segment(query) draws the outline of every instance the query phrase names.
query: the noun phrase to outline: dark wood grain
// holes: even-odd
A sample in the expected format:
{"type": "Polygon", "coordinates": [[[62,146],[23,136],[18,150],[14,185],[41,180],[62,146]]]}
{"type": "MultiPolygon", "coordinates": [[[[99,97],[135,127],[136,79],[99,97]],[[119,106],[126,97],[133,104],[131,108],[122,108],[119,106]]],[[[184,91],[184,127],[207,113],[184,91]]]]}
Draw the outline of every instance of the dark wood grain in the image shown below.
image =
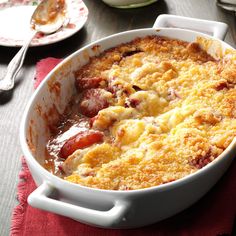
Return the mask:
{"type": "MultiPolygon", "coordinates": [[[[159,0],[156,3],[146,7],[135,9],[124,10],[112,8],[106,5],[101,1],[84,0],[90,12],[88,21],[83,29],[73,36],[61,42],[47,46],[29,49],[24,66],[17,78],[16,85],[13,91],[7,92],[0,95],[0,164],[0,236],[9,235],[10,225],[10,221],[13,207],[17,204],[16,196],[18,179],[18,175],[21,168],[20,159],[22,153],[19,142],[19,127],[22,114],[26,104],[33,92],[33,81],[35,74],[35,64],[41,59],[49,56],[56,57],[65,57],[85,45],[103,37],[119,32],[132,29],[151,27],[159,14],[167,13],[225,22],[229,25],[229,30],[227,35],[225,41],[235,47],[236,45],[236,23],[234,15],[223,10],[217,7],[214,0],[159,0]]],[[[6,69],[8,63],[18,49],[5,47],[0,47],[0,77],[2,77],[6,69]]]]}

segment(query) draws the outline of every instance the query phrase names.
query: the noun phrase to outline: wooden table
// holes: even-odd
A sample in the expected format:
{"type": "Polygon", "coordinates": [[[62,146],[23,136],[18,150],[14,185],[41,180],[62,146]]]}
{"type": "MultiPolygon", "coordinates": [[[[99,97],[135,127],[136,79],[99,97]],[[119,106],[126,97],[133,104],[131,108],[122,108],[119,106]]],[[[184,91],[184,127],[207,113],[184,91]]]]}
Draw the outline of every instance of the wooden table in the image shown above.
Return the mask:
{"type": "MultiPolygon", "coordinates": [[[[100,38],[122,31],[139,28],[151,27],[159,14],[167,13],[225,22],[230,26],[225,41],[235,47],[236,45],[236,21],[233,13],[229,13],[217,7],[214,0],[161,0],[149,6],[137,9],[122,10],[109,7],[99,0],[84,0],[90,12],[88,20],[84,28],[75,35],[70,38],[56,44],[37,48],[30,48],[28,52],[24,66],[18,76],[14,90],[0,94],[0,184],[0,236],[9,235],[11,215],[13,209],[17,204],[16,196],[18,180],[18,175],[21,168],[20,158],[22,154],[19,142],[19,126],[24,108],[33,92],[33,81],[35,74],[35,65],[39,60],[49,56],[56,57],[65,57],[85,45],[100,38]]],[[[0,79],[3,75],[8,63],[18,50],[17,48],[0,47],[0,79]]]]}

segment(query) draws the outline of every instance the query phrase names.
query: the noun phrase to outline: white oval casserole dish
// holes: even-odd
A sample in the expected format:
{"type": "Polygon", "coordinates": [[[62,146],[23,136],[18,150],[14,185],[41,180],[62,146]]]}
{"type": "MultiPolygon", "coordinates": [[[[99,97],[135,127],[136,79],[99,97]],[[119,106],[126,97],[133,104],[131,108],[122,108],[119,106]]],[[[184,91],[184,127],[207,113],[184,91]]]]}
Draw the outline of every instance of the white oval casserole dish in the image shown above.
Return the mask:
{"type": "MultiPolygon", "coordinates": [[[[151,224],[169,217],[187,208],[198,200],[212,187],[228,168],[233,159],[236,147],[234,140],[223,153],[211,163],[201,169],[197,172],[179,180],[155,187],[140,190],[124,191],[104,190],[89,188],[68,182],[55,176],[42,167],[45,146],[49,133],[43,114],[48,112],[52,107],[56,107],[59,112],[63,112],[73,93],[75,93],[74,78],[74,72],[87,63],[90,57],[96,55],[107,49],[132,40],[138,37],[143,37],[149,35],[156,35],[165,36],[190,42],[195,41],[198,36],[213,40],[223,51],[227,48],[232,48],[223,41],[228,26],[223,23],[168,15],[162,15],[157,18],[153,28],[147,29],[141,29],[129,31],[110,36],[89,45],[75,52],[60,63],[46,78],[37,89],[29,102],[23,116],[20,133],[20,139],[22,148],[29,168],[36,183],[39,187],[29,196],[28,201],[30,205],[37,208],[63,215],[88,224],[100,227],[111,228],[133,228],[151,224]],[[213,37],[194,31],[176,28],[164,28],[169,26],[199,29],[213,34],[213,37]],[[59,96],[51,87],[59,83],[60,85],[60,91],[59,96]]],[[[210,47],[211,53],[216,53],[214,47],[210,47]]]]}

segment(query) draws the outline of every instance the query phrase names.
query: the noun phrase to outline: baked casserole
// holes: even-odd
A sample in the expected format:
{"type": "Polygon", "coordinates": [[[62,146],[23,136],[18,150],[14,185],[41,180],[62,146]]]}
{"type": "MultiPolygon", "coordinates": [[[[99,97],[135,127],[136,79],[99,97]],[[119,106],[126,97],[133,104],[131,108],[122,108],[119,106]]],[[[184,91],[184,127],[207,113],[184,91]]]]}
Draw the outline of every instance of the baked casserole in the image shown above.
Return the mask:
{"type": "Polygon", "coordinates": [[[75,85],[78,92],[73,98],[58,122],[50,127],[52,135],[46,146],[47,156],[44,165],[49,171],[71,182],[94,188],[114,190],[133,190],[156,186],[176,180],[195,172],[217,158],[228,146],[236,135],[236,53],[232,50],[224,53],[222,57],[216,58],[210,55],[200,46],[199,42],[190,43],[158,36],[150,36],[142,38],[138,38],[128,43],[109,49],[98,56],[90,59],[89,63],[75,72],[75,85]]]}

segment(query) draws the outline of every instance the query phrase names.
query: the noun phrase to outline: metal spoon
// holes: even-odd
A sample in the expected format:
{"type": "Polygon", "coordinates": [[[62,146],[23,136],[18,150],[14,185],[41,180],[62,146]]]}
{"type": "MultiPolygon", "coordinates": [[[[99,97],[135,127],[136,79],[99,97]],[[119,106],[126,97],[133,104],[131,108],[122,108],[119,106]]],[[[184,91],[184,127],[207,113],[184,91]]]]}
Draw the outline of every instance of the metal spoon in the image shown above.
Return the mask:
{"type": "Polygon", "coordinates": [[[34,12],[31,18],[30,23],[32,30],[32,35],[27,39],[22,47],[10,62],[7,68],[6,76],[0,81],[0,90],[11,90],[14,86],[14,80],[17,74],[21,68],[28,48],[33,38],[35,37],[36,33],[40,32],[46,34],[50,34],[58,30],[65,23],[66,17],[66,7],[65,0],[43,0],[37,7],[34,12]]]}

